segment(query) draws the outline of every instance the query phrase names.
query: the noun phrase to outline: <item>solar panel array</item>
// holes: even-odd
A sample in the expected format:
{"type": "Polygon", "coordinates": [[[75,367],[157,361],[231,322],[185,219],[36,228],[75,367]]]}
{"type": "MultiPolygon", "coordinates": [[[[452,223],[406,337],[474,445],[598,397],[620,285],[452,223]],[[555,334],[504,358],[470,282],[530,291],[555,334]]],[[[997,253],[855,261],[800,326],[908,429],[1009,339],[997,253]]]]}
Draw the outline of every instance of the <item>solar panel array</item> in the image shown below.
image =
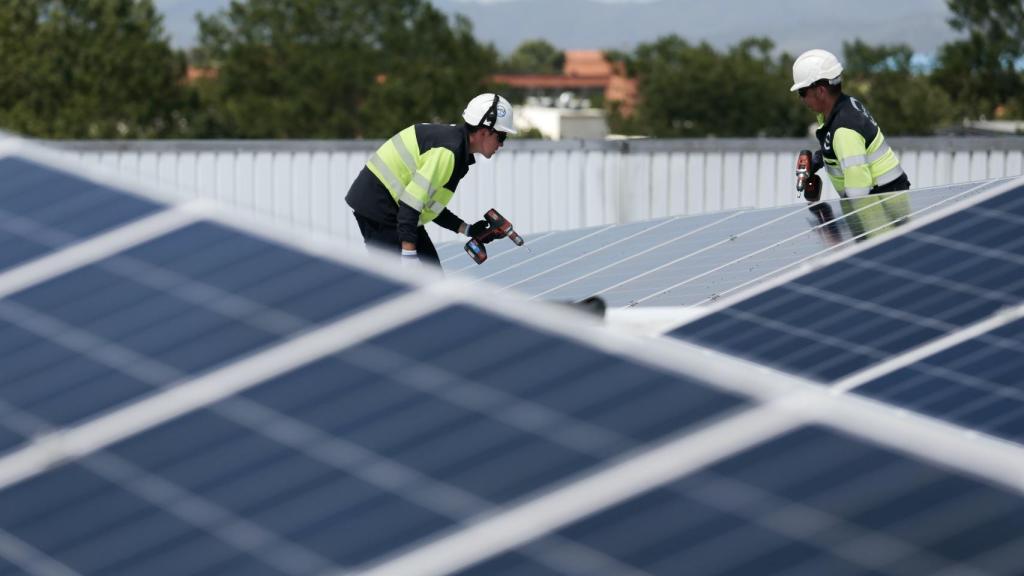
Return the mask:
{"type": "Polygon", "coordinates": [[[706,304],[738,290],[762,282],[796,266],[892,229],[891,221],[915,220],[937,209],[954,204],[1008,181],[1002,180],[917,190],[884,201],[890,207],[890,221],[878,221],[868,218],[869,210],[836,200],[816,205],[813,212],[803,205],[677,217],[619,225],[548,233],[527,239],[526,249],[515,247],[511,242],[499,240],[487,245],[489,260],[479,267],[466,256],[460,242],[443,245],[439,251],[445,271],[480,279],[540,300],[576,301],[598,294],[611,306],[686,306],[706,304]]]}
{"type": "Polygon", "coordinates": [[[1015,186],[920,226],[803,275],[789,278],[763,291],[732,302],[674,330],[671,335],[829,385],[838,390],[855,392],[1018,442],[1024,437],[1021,369],[1024,352],[1019,323],[1024,304],[1024,188],[1018,180],[1015,186]]]}
{"type": "Polygon", "coordinates": [[[499,295],[483,298],[477,284],[408,274],[319,245],[290,239],[202,204],[170,205],[151,200],[23,143],[4,143],[0,180],[31,182],[14,194],[0,194],[0,229],[18,249],[35,242],[32,252],[0,273],[0,574],[337,574],[548,573],[558,574],[795,573],[1020,573],[1023,461],[1020,446],[964,436],[960,427],[922,418],[900,418],[857,396],[835,395],[796,376],[772,374],[680,342],[627,339],[569,311],[499,295]],[[63,182],[71,204],[98,193],[120,219],[80,229],[55,216],[60,204],[24,209],[26,198],[43,193],[63,182]]]}

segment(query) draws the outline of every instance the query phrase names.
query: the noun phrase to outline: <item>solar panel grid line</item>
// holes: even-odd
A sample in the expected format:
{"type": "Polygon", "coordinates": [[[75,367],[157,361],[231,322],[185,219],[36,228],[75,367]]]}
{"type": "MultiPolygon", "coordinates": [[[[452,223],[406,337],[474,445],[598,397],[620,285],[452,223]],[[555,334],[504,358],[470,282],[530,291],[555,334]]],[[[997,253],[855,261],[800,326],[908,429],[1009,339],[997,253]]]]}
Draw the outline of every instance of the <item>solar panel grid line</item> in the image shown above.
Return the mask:
{"type": "MultiPolygon", "coordinates": [[[[797,278],[783,288],[790,293],[786,298],[803,295],[816,302],[833,302],[837,304],[836,311],[828,316],[800,326],[794,326],[776,321],[760,313],[758,308],[742,311],[733,309],[726,312],[737,318],[742,318],[778,329],[781,333],[805,337],[843,349],[854,350],[858,353],[881,361],[892,354],[887,351],[889,343],[911,335],[923,328],[932,330],[939,334],[959,329],[957,324],[914,315],[893,308],[887,303],[921,288],[922,281],[907,282],[896,288],[888,288],[876,303],[847,298],[829,291],[803,285],[797,278]],[[874,339],[870,345],[858,345],[832,336],[827,330],[818,328],[819,324],[833,324],[847,317],[856,321],[858,311],[871,313],[868,321],[860,320],[858,330],[864,331],[886,318],[904,321],[902,326],[874,339]]],[[[829,283],[841,283],[847,275],[864,289],[870,283],[859,278],[858,267],[851,266],[844,272],[834,273],[829,279],[829,283]]],[[[942,315],[952,318],[962,310],[971,310],[977,298],[958,299],[956,304],[945,308],[942,315]]],[[[779,363],[790,364],[816,351],[802,348],[776,358],[779,363]]],[[[847,360],[839,355],[833,355],[814,366],[821,373],[847,360]]],[[[944,299],[946,295],[943,291],[932,291],[928,295],[915,298],[918,306],[944,299]]],[[[943,272],[949,274],[975,264],[971,258],[961,258],[954,264],[947,266],[943,272]]],[[[746,350],[754,357],[775,344],[767,342],[746,350]]],[[[979,250],[969,244],[957,243],[959,249],[980,254],[988,250],[979,250]]],[[[909,243],[901,249],[890,252],[890,256],[917,249],[909,243]]],[[[769,310],[778,305],[778,299],[765,303],[761,308],[769,310]]],[[[1015,262],[1014,254],[1004,253],[1011,262],[1015,262]]],[[[911,233],[908,238],[916,238],[923,235],[911,233]]],[[[1004,289],[1013,290],[1019,286],[1009,285],[1004,289]]],[[[979,274],[976,279],[984,278],[985,274],[979,274]]],[[[882,276],[878,276],[878,281],[887,280],[882,276]]],[[[1024,244],[1023,240],[1012,245],[1024,244]]],[[[1001,296],[998,300],[1008,301],[1001,296]]]]}
{"type": "MultiPolygon", "coordinates": [[[[571,280],[531,296],[532,300],[562,288],[621,264],[626,261],[654,251],[674,242],[716,226],[745,212],[738,211],[719,219],[662,242],[631,255],[622,260],[598,268],[571,280]]],[[[554,269],[549,269],[522,280],[509,286],[510,288],[547,273],[554,269]]],[[[634,238],[648,231],[644,230],[621,240],[619,242],[634,238]]],[[[576,259],[560,264],[565,265],[593,254],[589,253],[576,259]]],[[[677,221],[678,216],[662,223],[667,224],[677,221]]],[[[598,252],[610,246],[603,246],[594,252],[598,252]]],[[[636,277],[629,279],[623,282],[633,281],[636,277]]],[[[611,288],[594,293],[599,294],[611,288]]]]}
{"type": "Polygon", "coordinates": [[[930,355],[892,373],[881,375],[862,384],[855,393],[897,406],[903,409],[953,422],[970,429],[972,434],[993,436],[1005,441],[1022,442],[1021,425],[1024,420],[1024,394],[1019,387],[1019,375],[1024,363],[1024,322],[1017,320],[1004,326],[1000,326],[930,355]]]}
{"type": "MultiPolygon", "coordinates": [[[[742,517],[751,523],[782,534],[795,540],[817,544],[832,551],[838,556],[867,570],[883,570],[889,564],[902,558],[931,555],[909,542],[903,541],[889,534],[850,522],[841,517],[816,508],[811,504],[791,500],[756,486],[710,472],[701,473],[702,484],[688,494],[723,512],[742,517]]],[[[721,546],[711,556],[728,557],[730,562],[738,565],[757,556],[744,556],[742,547],[726,538],[734,533],[727,534],[705,541],[703,547],[721,546]]],[[[872,503],[863,501],[850,505],[850,509],[869,509],[872,503]]],[[[863,486],[859,494],[873,496],[876,500],[882,495],[863,486]]],[[[885,469],[871,472],[878,482],[884,482],[885,469]]],[[[917,475],[912,481],[922,484],[935,479],[917,475]]],[[[699,554],[701,551],[690,548],[687,554],[699,554]]],[[[930,559],[933,565],[943,565],[938,559],[930,559]]],[[[905,475],[905,470],[900,470],[899,479],[905,475]]]]}
{"type": "MultiPolygon", "coordinates": [[[[879,361],[886,358],[891,354],[871,346],[849,342],[841,338],[820,332],[810,328],[793,326],[758,314],[740,310],[733,310],[729,312],[732,318],[756,323],[761,327],[775,329],[788,335],[802,337],[823,344],[831,346],[834,350],[840,350],[853,353],[879,361]]],[[[800,348],[796,348],[778,357],[780,361],[784,361],[807,354],[816,352],[800,348]]],[[[752,354],[756,353],[766,348],[777,346],[777,342],[770,340],[764,340],[746,349],[752,354]]],[[[824,359],[819,366],[829,363],[831,359],[824,359]]]]}
{"type": "Polygon", "coordinates": [[[766,367],[752,365],[739,358],[723,356],[704,348],[681,341],[664,339],[654,340],[608,330],[594,317],[572,308],[557,304],[543,303],[541,308],[531,307],[527,301],[513,298],[478,299],[479,287],[462,279],[449,279],[439,288],[452,297],[478,308],[515,322],[521,322],[613,355],[627,357],[639,363],[686,375],[724,390],[763,401],[772,399],[805,385],[806,381],[794,376],[777,372],[766,367]],[[590,325],[594,330],[583,330],[590,325]]]}
{"type": "Polygon", "coordinates": [[[943,468],[951,468],[980,479],[1000,485],[1016,493],[1024,494],[1024,446],[1001,438],[979,434],[954,423],[902,409],[886,403],[856,394],[836,394],[827,388],[813,387],[817,390],[806,389],[800,394],[781,398],[775,402],[807,418],[850,435],[936,465],[943,468]]]}
{"type": "MultiPolygon", "coordinates": [[[[459,488],[426,476],[422,473],[379,455],[369,453],[365,448],[326,434],[307,424],[277,413],[269,414],[269,409],[256,403],[233,397],[227,404],[218,408],[218,412],[232,417],[233,421],[247,425],[253,430],[292,448],[389,491],[402,493],[405,497],[427,509],[455,518],[470,518],[493,511],[493,504],[459,488]]],[[[573,553],[610,561],[598,551],[573,543],[573,553]]],[[[537,554],[536,559],[543,564],[556,565],[556,559],[537,554]]]]}
{"type": "Polygon", "coordinates": [[[599,574],[614,574],[618,576],[650,576],[648,572],[640,570],[618,560],[594,547],[584,545],[553,534],[540,541],[524,546],[523,553],[555,571],[562,576],[591,576],[599,574]]]}
{"type": "MultiPolygon", "coordinates": [[[[871,273],[882,273],[911,281],[924,281],[931,285],[952,291],[962,293],[967,296],[1007,302],[1007,305],[1012,305],[1017,301],[1005,291],[999,291],[970,284],[931,274],[927,274],[909,271],[901,267],[896,267],[883,262],[860,259],[849,261],[852,266],[871,273]]],[[[962,262],[957,266],[965,266],[962,262]]]]}
{"type": "MultiPolygon", "coordinates": [[[[677,263],[709,251],[717,247],[728,243],[739,237],[746,235],[752,232],[768,226],[799,212],[798,210],[793,212],[789,212],[781,216],[739,233],[713,243],[695,251],[669,261],[626,280],[620,281],[597,292],[599,294],[611,291],[619,287],[634,281],[640,278],[648,276],[654,273],[677,263]]],[[[732,216],[738,216],[744,212],[737,212],[732,216]]]]}
{"type": "MultiPolygon", "coordinates": [[[[986,558],[990,546],[1017,540],[1012,531],[1019,526],[1020,496],[915,460],[821,427],[809,426],[742,452],[671,484],[584,519],[559,531],[559,535],[606,549],[617,558],[635,562],[639,568],[658,574],[782,574],[793,576],[876,574],[932,574],[952,565],[965,574],[1018,574],[1022,559],[986,558]],[[746,520],[741,522],[734,513],[718,512],[705,491],[719,487],[722,478],[758,488],[753,495],[731,489],[725,508],[740,507],[746,520]],[[937,512],[962,510],[965,500],[977,504],[964,519],[937,517],[937,512]],[[992,570],[992,562],[1004,561],[1012,569],[992,570]],[[837,528],[827,524],[834,516],[844,520],[837,528]],[[784,507],[791,500],[799,503],[795,510],[784,507]],[[762,489],[769,497],[758,501],[762,489]],[[859,562],[842,561],[856,555],[859,562]],[[884,565],[872,571],[865,566],[884,565]]],[[[509,561],[510,553],[459,575],[490,574],[485,568],[504,568],[501,574],[526,573],[521,562],[509,561]]]]}
{"type": "MultiPolygon", "coordinates": [[[[714,268],[664,288],[648,296],[636,300],[633,305],[641,303],[666,293],[674,289],[705,277],[755,256],[763,253],[804,236],[814,233],[818,230],[871,208],[872,207],[864,207],[847,213],[824,224],[819,224],[810,229],[799,233],[754,251],[739,258],[725,263],[714,268]]],[[[885,224],[855,236],[827,249],[801,260],[801,262],[818,257],[822,254],[841,248],[862,238],[868,237],[878,231],[890,226],[892,224],[885,224]]],[[[881,204],[897,197],[906,195],[906,192],[901,192],[882,199],[881,204]]],[[[715,301],[718,298],[710,298],[715,301]]]]}
{"type": "Polygon", "coordinates": [[[47,556],[26,543],[3,530],[0,530],[0,557],[9,561],[26,574],[33,576],[80,576],[82,575],[56,560],[47,556]]]}
{"type": "Polygon", "coordinates": [[[150,474],[122,459],[100,452],[80,461],[82,466],[174,516],[232,546],[240,552],[249,553],[286,574],[302,575],[315,571],[319,573],[338,568],[330,560],[312,551],[299,546],[257,524],[188,491],[163,478],[150,474]]]}
{"type": "MultiPolygon", "coordinates": [[[[981,248],[967,243],[940,237],[933,234],[918,233],[913,235],[916,238],[928,243],[947,248],[951,248],[972,253],[977,255],[990,257],[1018,265],[1024,265],[1024,257],[1022,257],[1002,249],[985,247],[981,248]]],[[[1013,245],[1019,244],[1019,242],[1015,242],[1013,245]]]]}
{"type": "Polygon", "coordinates": [[[43,315],[9,300],[0,300],[0,318],[25,329],[39,336],[59,344],[68,350],[81,353],[102,364],[116,369],[141,381],[156,387],[162,384],[175,381],[184,376],[183,372],[83,330],[79,330],[60,321],[43,315]]]}
{"type": "Polygon", "coordinates": [[[278,310],[250,299],[206,283],[194,280],[183,274],[166,269],[120,253],[118,256],[102,264],[105,269],[126,279],[132,279],[142,285],[161,291],[173,292],[181,300],[208,308],[215,307],[217,311],[227,316],[238,319],[244,323],[275,333],[286,334],[308,326],[309,322],[295,315],[282,310],[278,310]]]}
{"type": "MultiPolygon", "coordinates": [[[[770,272],[718,293],[693,305],[698,308],[716,301],[725,296],[741,292],[751,286],[758,285],[773,277],[791,270],[800,270],[808,261],[816,260],[829,252],[833,251],[832,247],[802,258],[770,272]]],[[[930,205],[920,210],[914,211],[909,214],[908,219],[913,220],[919,217],[924,213],[932,211],[941,205],[964,197],[968,197],[979,189],[983,188],[987,185],[983,183],[964,191],[949,198],[943,199],[934,205],[930,205]]],[[[848,245],[850,241],[845,241],[835,248],[848,245]]],[[[820,225],[813,228],[817,230],[825,225],[820,225]]]]}
{"type": "MultiPolygon", "coordinates": [[[[455,487],[443,485],[397,463],[369,453],[364,449],[323,433],[312,427],[240,397],[231,397],[224,404],[213,407],[217,413],[266,437],[387,490],[402,491],[405,496],[429,509],[459,517],[482,513],[491,505],[455,487]]],[[[152,502],[161,508],[201,529],[205,529],[243,552],[250,552],[287,573],[303,574],[313,570],[320,574],[331,566],[330,561],[290,543],[260,527],[162,478],[154,476],[134,467],[127,461],[102,452],[83,459],[85,467],[152,502]],[[272,547],[273,553],[264,553],[264,546],[272,547]]]]}
{"type": "Polygon", "coordinates": [[[20,157],[47,167],[64,171],[69,166],[75,176],[84,178],[93,183],[113,188],[119,192],[134,197],[166,204],[175,204],[179,202],[179,196],[165,187],[146,181],[132,179],[107,166],[64,154],[48,147],[20,137],[12,137],[7,139],[0,139],[0,159],[7,157],[20,157]]]}
{"type": "MultiPolygon", "coordinates": [[[[439,255],[449,250],[454,253],[449,256],[442,256],[440,260],[441,264],[457,260],[466,257],[464,249],[464,245],[468,241],[468,237],[466,240],[458,240],[451,243],[453,245],[450,249],[447,244],[438,247],[439,255]]],[[[549,231],[538,234],[529,236],[529,241],[536,242],[542,240],[554,234],[557,231],[549,231]]],[[[511,249],[494,253],[494,258],[511,250],[511,249]]],[[[459,270],[467,268],[465,267],[459,270]]]]}
{"type": "Polygon", "coordinates": [[[446,304],[444,294],[435,294],[431,301],[433,306],[424,306],[422,294],[414,291],[393,298],[370,308],[317,328],[171,388],[159,391],[131,404],[78,425],[36,438],[30,445],[0,457],[0,489],[44,471],[55,462],[83,457],[118,441],[257,385],[269,378],[300,366],[352,344],[369,338],[446,304]]]}
{"type": "Polygon", "coordinates": [[[446,400],[455,405],[488,415],[498,421],[527,432],[544,432],[548,439],[579,452],[590,454],[600,457],[608,457],[632,445],[632,441],[612,431],[601,428],[539,404],[477,383],[427,363],[416,362],[395,374],[392,367],[401,364],[402,359],[392,352],[384,349],[359,346],[359,353],[349,360],[353,363],[369,371],[386,375],[408,387],[446,400]]]}
{"type": "Polygon", "coordinates": [[[1024,184],[1024,176],[982,192],[973,197],[963,199],[960,203],[937,210],[919,219],[910,221],[885,235],[873,237],[855,246],[805,262],[801,268],[789,271],[759,284],[748,291],[742,291],[704,306],[698,313],[668,331],[670,331],[700,320],[705,317],[715,314],[738,303],[783,285],[809,273],[847,259],[851,260],[863,252],[874,249],[878,245],[913,232],[930,224],[986,201],[1024,184]]]}
{"type": "Polygon", "coordinates": [[[9,270],[0,273],[0,298],[4,297],[68,272],[109,257],[117,253],[186,226],[197,221],[197,216],[189,210],[185,209],[171,208],[143,218],[33,260],[29,261],[9,270]]]}
{"type": "Polygon", "coordinates": [[[525,502],[512,504],[475,523],[460,527],[426,542],[395,553],[357,571],[365,576],[402,576],[413,573],[428,576],[451,573],[556,530],[583,517],[664,484],[682,475],[792,429],[801,423],[790,414],[767,406],[759,406],[717,421],[695,432],[660,443],[622,460],[610,461],[598,470],[567,485],[550,486],[544,493],[525,502]]]}
{"type": "MultiPolygon", "coordinates": [[[[560,263],[539,273],[520,280],[507,286],[502,289],[509,289],[570,264],[584,259],[596,253],[615,246],[634,238],[638,237],[662,226],[667,225],[678,220],[678,217],[672,217],[656,223],[649,227],[607,244],[605,244],[593,251],[585,253],[560,263]]],[[[503,270],[481,278],[482,281],[505,271],[503,270]]],[[[529,261],[524,261],[517,264],[516,266],[524,264],[529,261]]]]}
{"type": "MultiPolygon", "coordinates": [[[[525,263],[530,262],[543,257],[548,254],[559,251],[599,235],[607,230],[612,229],[615,225],[607,225],[596,229],[588,233],[581,237],[559,245],[550,251],[544,253],[531,256],[523,261],[483,277],[486,279],[518,267],[525,263]]],[[[476,264],[456,268],[453,272],[458,273],[473,268],[476,264]]],[[[511,248],[493,256],[497,258],[503,255],[512,253],[511,248]]]]}
{"type": "Polygon", "coordinates": [[[1024,317],[1024,303],[1001,310],[990,316],[967,327],[957,330],[876,364],[842,378],[831,385],[831,389],[837,394],[851,391],[868,382],[920,361],[937,353],[953,347],[1016,321],[1024,317]]]}

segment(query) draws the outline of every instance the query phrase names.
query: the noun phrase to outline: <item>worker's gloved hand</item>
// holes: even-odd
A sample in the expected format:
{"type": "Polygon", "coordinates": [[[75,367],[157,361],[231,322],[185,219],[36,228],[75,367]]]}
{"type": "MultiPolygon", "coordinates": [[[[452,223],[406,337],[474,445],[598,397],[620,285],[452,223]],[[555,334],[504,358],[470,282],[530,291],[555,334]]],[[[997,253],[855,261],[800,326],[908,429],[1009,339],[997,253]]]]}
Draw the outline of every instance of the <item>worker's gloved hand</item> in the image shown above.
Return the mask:
{"type": "Polygon", "coordinates": [[[812,156],[810,168],[810,172],[813,174],[817,172],[824,167],[824,163],[822,155],[822,152],[820,150],[813,152],[812,156]]]}
{"type": "Polygon", "coordinates": [[[401,256],[401,264],[403,268],[415,268],[420,266],[420,261],[416,250],[409,250],[403,249],[401,256]]]}
{"type": "Polygon", "coordinates": [[[485,220],[480,220],[470,225],[467,226],[466,233],[467,236],[473,238],[478,238],[484,234],[489,228],[489,223],[485,220]]]}
{"type": "Polygon", "coordinates": [[[822,187],[822,182],[820,176],[814,174],[808,177],[804,185],[804,198],[809,202],[817,202],[820,200],[822,187]]]}

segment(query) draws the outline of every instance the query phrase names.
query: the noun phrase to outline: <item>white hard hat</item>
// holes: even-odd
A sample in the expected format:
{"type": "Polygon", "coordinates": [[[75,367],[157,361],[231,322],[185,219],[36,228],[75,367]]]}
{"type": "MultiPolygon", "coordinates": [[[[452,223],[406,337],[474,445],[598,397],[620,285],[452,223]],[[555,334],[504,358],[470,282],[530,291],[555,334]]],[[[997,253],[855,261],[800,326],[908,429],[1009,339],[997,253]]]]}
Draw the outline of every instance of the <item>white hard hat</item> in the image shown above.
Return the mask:
{"type": "Polygon", "coordinates": [[[468,104],[463,113],[463,118],[467,124],[474,126],[481,126],[488,127],[500,132],[513,134],[517,132],[513,127],[513,112],[510,103],[502,96],[492,93],[484,93],[473,98],[468,104]]]}
{"type": "Polygon", "coordinates": [[[836,56],[827,51],[819,49],[812,49],[801,54],[795,61],[793,65],[793,84],[790,90],[792,92],[808,87],[818,80],[828,80],[830,84],[839,84],[843,68],[836,56]]]}

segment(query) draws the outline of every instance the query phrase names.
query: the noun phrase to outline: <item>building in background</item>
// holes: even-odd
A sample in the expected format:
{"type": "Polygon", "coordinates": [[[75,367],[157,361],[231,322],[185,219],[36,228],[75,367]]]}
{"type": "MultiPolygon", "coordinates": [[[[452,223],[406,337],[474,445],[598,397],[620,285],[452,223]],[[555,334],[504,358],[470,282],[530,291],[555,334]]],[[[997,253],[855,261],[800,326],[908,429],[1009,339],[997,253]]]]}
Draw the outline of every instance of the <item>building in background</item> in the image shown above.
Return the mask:
{"type": "Polygon", "coordinates": [[[614,106],[625,116],[632,115],[637,95],[636,80],[627,77],[621,64],[609,62],[601,50],[568,50],[565,54],[562,74],[501,74],[492,76],[492,81],[508,88],[510,93],[522,103],[516,110],[516,128],[524,131],[534,129],[544,137],[552,140],[605,138],[608,134],[606,114],[614,106]]]}

